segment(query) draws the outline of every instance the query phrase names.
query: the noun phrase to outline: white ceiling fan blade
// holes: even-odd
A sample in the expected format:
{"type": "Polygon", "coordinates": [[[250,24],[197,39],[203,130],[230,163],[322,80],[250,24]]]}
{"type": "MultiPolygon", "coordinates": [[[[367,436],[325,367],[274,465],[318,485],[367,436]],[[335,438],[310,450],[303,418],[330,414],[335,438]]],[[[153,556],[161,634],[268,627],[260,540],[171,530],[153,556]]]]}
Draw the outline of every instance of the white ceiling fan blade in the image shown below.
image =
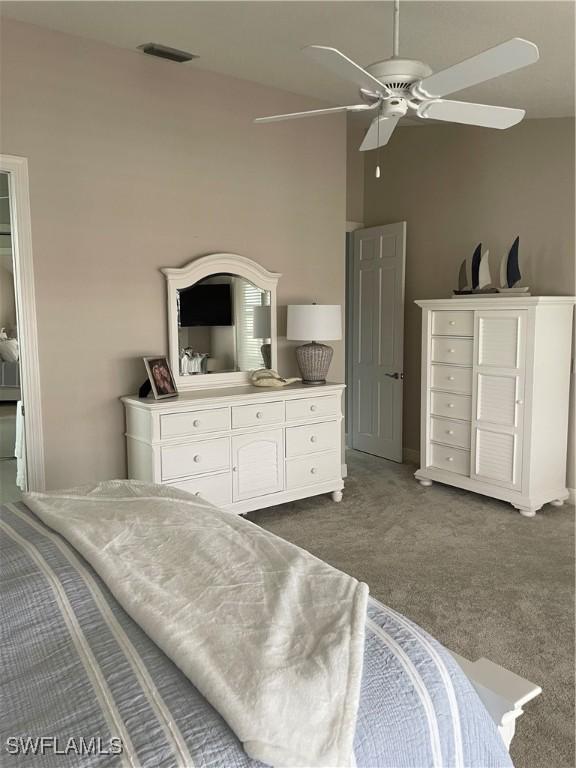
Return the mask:
{"type": "Polygon", "coordinates": [[[436,98],[456,92],[534,63],[539,59],[538,47],[533,43],[521,38],[512,39],[421,80],[414,88],[414,93],[421,98],[436,98]]]}
{"type": "Polygon", "coordinates": [[[387,95],[391,93],[387,86],[382,83],[359,65],[337,49],[330,47],[314,45],[310,45],[302,49],[307,55],[311,57],[324,67],[330,70],[343,79],[350,81],[365,89],[378,92],[387,95]]]}
{"type": "Polygon", "coordinates": [[[256,123],[265,123],[323,115],[346,112],[354,112],[369,111],[375,108],[378,104],[371,105],[365,104],[345,106],[341,106],[329,108],[277,115],[257,118],[253,121],[256,123]]]}
{"type": "Polygon", "coordinates": [[[510,108],[449,100],[433,100],[428,102],[424,102],[417,108],[417,113],[420,117],[492,128],[506,129],[520,122],[525,115],[525,111],[521,109],[510,108]]]}
{"type": "Polygon", "coordinates": [[[372,122],[359,149],[363,151],[371,150],[387,144],[400,118],[398,117],[384,117],[380,116],[375,118],[372,122]]]}

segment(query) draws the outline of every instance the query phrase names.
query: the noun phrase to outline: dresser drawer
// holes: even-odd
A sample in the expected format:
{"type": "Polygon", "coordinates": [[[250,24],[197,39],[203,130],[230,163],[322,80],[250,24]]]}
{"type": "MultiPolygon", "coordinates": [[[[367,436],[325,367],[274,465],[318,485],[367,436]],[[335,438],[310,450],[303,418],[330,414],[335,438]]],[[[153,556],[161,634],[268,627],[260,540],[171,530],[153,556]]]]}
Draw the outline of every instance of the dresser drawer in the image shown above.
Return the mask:
{"type": "Polygon", "coordinates": [[[437,337],[432,339],[432,361],[436,362],[471,366],[473,358],[473,340],[461,338],[445,338],[437,337]]]}
{"type": "Polygon", "coordinates": [[[314,418],[335,415],[339,413],[339,398],[335,396],[319,396],[321,397],[306,398],[286,401],[286,420],[302,420],[308,418],[314,418]]]}
{"type": "Polygon", "coordinates": [[[474,336],[474,312],[465,310],[461,311],[452,311],[447,310],[432,312],[432,335],[474,336]]]}
{"type": "Polygon", "coordinates": [[[463,449],[433,444],[431,446],[431,462],[432,466],[461,475],[470,476],[470,452],[463,449]]]}
{"type": "Polygon", "coordinates": [[[230,438],[219,438],[214,440],[199,441],[192,443],[161,447],[161,472],[163,481],[221,470],[230,469],[230,438]]]}
{"type": "Polygon", "coordinates": [[[324,482],[341,477],[341,470],[340,457],[338,453],[334,452],[329,454],[319,454],[314,456],[291,459],[286,462],[286,485],[288,490],[324,482]]]}
{"type": "Polygon", "coordinates": [[[338,422],[335,421],[295,427],[288,427],[286,430],[286,454],[287,458],[305,455],[328,450],[333,450],[338,446],[340,426],[338,422]]]}
{"type": "Polygon", "coordinates": [[[472,392],[472,369],[460,367],[444,365],[432,365],[432,369],[431,384],[433,388],[469,394],[472,392]]]}
{"type": "Polygon", "coordinates": [[[435,442],[439,442],[466,449],[470,449],[471,429],[470,422],[465,422],[431,417],[431,440],[435,442]]]}
{"type": "Polygon", "coordinates": [[[171,487],[175,487],[201,497],[217,506],[222,506],[232,504],[232,472],[226,472],[213,475],[199,477],[182,481],[175,483],[170,483],[171,487]]]}
{"type": "Polygon", "coordinates": [[[454,394],[433,391],[430,395],[431,399],[431,414],[434,415],[466,420],[471,420],[471,397],[466,395],[454,394]]]}
{"type": "Polygon", "coordinates": [[[252,405],[232,406],[232,428],[240,428],[265,425],[279,423],[284,421],[284,401],[276,401],[252,405]]]}
{"type": "Polygon", "coordinates": [[[160,415],[160,433],[161,439],[228,430],[230,426],[230,412],[228,408],[210,409],[160,415]]]}

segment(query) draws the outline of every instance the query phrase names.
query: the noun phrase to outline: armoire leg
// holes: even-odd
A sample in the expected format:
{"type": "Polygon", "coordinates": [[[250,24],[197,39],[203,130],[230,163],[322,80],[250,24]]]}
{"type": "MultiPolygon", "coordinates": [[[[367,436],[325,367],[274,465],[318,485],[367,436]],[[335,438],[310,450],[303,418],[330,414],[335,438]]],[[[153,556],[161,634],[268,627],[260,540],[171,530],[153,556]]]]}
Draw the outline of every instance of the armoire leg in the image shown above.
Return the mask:
{"type": "Polygon", "coordinates": [[[541,507],[534,507],[520,506],[513,504],[514,507],[519,511],[522,516],[527,517],[535,517],[536,513],[541,507]]]}
{"type": "Polygon", "coordinates": [[[337,503],[341,502],[343,497],[343,493],[340,489],[339,491],[336,491],[332,492],[331,496],[333,501],[337,503]]]}
{"type": "Polygon", "coordinates": [[[558,507],[562,507],[564,504],[564,500],[562,499],[555,499],[557,500],[553,500],[550,502],[552,506],[558,507]]]}
{"type": "Polygon", "coordinates": [[[422,487],[429,487],[433,485],[433,481],[429,479],[425,478],[418,478],[418,481],[422,487]]]}

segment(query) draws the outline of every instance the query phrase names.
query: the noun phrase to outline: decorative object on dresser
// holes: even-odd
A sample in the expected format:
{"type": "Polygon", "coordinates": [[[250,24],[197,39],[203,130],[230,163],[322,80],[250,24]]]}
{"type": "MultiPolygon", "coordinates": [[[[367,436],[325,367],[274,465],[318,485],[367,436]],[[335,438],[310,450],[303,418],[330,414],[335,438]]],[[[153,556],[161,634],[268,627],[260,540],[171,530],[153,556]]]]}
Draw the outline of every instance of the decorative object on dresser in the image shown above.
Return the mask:
{"type": "Polygon", "coordinates": [[[518,295],[529,296],[530,287],[522,287],[518,285],[521,279],[521,275],[519,267],[519,236],[517,236],[513,243],[507,256],[502,257],[500,268],[500,282],[499,293],[507,295],[518,295]]]}
{"type": "Polygon", "coordinates": [[[233,512],[241,513],[323,493],[331,493],[335,502],[342,499],[341,401],[344,384],[330,384],[313,393],[299,382],[271,392],[251,386],[206,389],[184,392],[172,401],[143,400],[133,396],[123,398],[126,414],[129,478],[171,485],[204,497],[215,504],[233,512]]]}
{"type": "Polygon", "coordinates": [[[458,289],[453,291],[454,296],[471,296],[479,294],[483,295],[497,293],[496,289],[492,287],[489,263],[489,249],[482,253],[482,245],[480,242],[477,246],[473,254],[471,262],[471,278],[469,282],[468,277],[467,259],[463,261],[460,267],[458,279],[458,289]]]}
{"type": "Polygon", "coordinates": [[[151,389],[155,399],[162,399],[175,397],[178,394],[171,369],[166,358],[158,356],[156,357],[144,357],[143,359],[148,376],[151,389]]]}
{"type": "Polygon", "coordinates": [[[561,505],[568,496],[566,473],[572,320],[575,297],[494,297],[489,298],[416,301],[422,310],[421,466],[415,475],[422,485],[430,486],[434,480],[507,501],[529,518],[546,503],[561,505]]]}
{"type": "MultiPolygon", "coordinates": [[[[341,305],[324,305],[313,304],[309,305],[289,305],[287,316],[287,340],[307,341],[311,339],[334,340],[342,339],[341,314],[341,305]]],[[[312,341],[296,348],[296,356],[304,385],[318,385],[325,384],[334,349],[329,346],[312,341]]]]}

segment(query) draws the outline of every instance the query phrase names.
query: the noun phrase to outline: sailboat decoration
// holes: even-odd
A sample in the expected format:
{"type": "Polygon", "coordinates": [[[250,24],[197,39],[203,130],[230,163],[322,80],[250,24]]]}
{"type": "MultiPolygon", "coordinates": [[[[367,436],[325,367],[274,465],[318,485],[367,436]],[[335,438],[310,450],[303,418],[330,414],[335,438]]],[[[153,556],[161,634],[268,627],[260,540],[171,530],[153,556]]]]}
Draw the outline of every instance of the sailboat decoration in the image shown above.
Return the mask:
{"type": "Polygon", "coordinates": [[[521,279],[521,275],[519,267],[519,236],[517,236],[513,243],[507,256],[503,256],[500,265],[500,284],[499,293],[510,295],[530,295],[528,287],[517,286],[521,279]]]}
{"type": "Polygon", "coordinates": [[[482,252],[482,245],[480,242],[474,251],[471,261],[471,279],[468,283],[468,267],[466,258],[462,263],[459,270],[458,289],[453,292],[455,296],[472,296],[480,294],[492,294],[497,293],[497,289],[492,287],[489,263],[489,250],[482,252]]]}

